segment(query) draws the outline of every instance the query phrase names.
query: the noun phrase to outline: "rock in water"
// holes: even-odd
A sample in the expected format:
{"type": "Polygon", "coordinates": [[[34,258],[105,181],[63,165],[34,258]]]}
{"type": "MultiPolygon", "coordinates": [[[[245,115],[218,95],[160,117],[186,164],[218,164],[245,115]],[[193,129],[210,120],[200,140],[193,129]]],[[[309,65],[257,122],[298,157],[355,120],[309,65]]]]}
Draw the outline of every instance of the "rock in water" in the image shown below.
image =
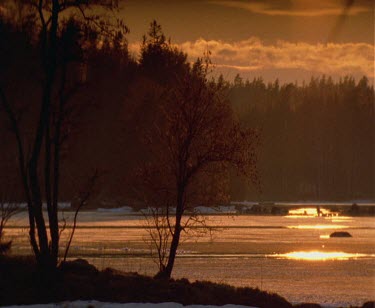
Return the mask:
{"type": "Polygon", "coordinates": [[[336,232],[332,232],[334,233],[330,234],[330,237],[352,237],[352,236],[349,232],[343,231],[338,231],[336,232]]]}

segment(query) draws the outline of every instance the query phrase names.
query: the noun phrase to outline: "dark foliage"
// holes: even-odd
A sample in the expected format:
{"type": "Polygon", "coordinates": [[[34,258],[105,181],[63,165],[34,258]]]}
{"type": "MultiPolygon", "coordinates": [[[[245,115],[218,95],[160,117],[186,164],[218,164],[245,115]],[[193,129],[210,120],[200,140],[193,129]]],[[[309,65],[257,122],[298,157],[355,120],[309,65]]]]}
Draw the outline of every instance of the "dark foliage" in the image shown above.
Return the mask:
{"type": "Polygon", "coordinates": [[[173,280],[160,280],[134,273],[121,273],[111,269],[100,271],[83,259],[62,263],[60,267],[56,281],[48,281],[37,276],[35,260],[28,257],[18,258],[0,257],[0,287],[2,291],[0,297],[0,305],[21,304],[30,304],[79,300],[95,300],[107,302],[148,302],[152,303],[165,302],[176,302],[184,304],[218,305],[233,304],[263,307],[272,307],[287,308],[293,306],[278,295],[250,288],[236,288],[229,285],[198,281],[192,283],[185,279],[173,280]],[[47,283],[49,284],[49,292],[40,292],[47,283]]]}
{"type": "MultiPolygon", "coordinates": [[[[329,77],[312,78],[310,82],[301,85],[293,84],[279,85],[278,81],[266,84],[261,78],[243,82],[239,75],[231,86],[230,99],[234,108],[244,124],[258,127],[261,132],[262,145],[259,156],[259,168],[264,194],[259,198],[266,200],[334,200],[375,199],[375,194],[375,146],[375,128],[374,89],[365,76],[357,82],[349,76],[335,82],[329,77]]],[[[238,179],[233,177],[232,182],[233,198],[241,200],[251,200],[259,196],[238,179]]]]}
{"type": "MultiPolygon", "coordinates": [[[[5,160],[5,177],[0,185],[7,181],[12,174],[19,174],[17,199],[26,202],[28,211],[30,243],[41,269],[56,268],[58,263],[60,228],[58,214],[58,203],[62,198],[60,181],[67,174],[61,170],[63,158],[69,153],[67,139],[71,135],[77,119],[90,104],[90,95],[84,100],[78,93],[85,96],[86,68],[87,58],[95,54],[100,39],[107,38],[101,51],[107,59],[117,58],[117,65],[124,57],[128,60],[126,44],[122,34],[127,32],[126,27],[119,26],[114,32],[106,22],[85,15],[86,0],[70,2],[55,0],[50,2],[41,0],[37,3],[20,2],[20,7],[31,14],[20,18],[21,22],[13,18],[7,9],[0,13],[0,58],[4,69],[0,71],[0,102],[1,132],[4,136],[6,148],[16,154],[16,159],[5,160]],[[80,12],[82,18],[64,16],[63,11],[68,9],[80,12]],[[43,216],[43,204],[46,204],[47,215],[43,216]],[[95,31],[95,38],[87,35],[95,31]],[[32,30],[25,28],[26,23],[32,30]]],[[[102,5],[100,1],[94,3],[102,5]]]]}
{"type": "MultiPolygon", "coordinates": [[[[374,90],[365,77],[358,82],[349,77],[336,82],[328,77],[322,77],[301,85],[292,84],[282,85],[277,82],[267,84],[260,79],[243,82],[239,76],[233,84],[228,84],[230,102],[244,126],[258,128],[261,133],[261,144],[258,167],[262,189],[262,195],[236,174],[230,177],[232,200],[254,199],[259,200],[299,200],[303,199],[344,200],[358,198],[369,199],[374,198],[375,189],[374,168],[374,90]]],[[[78,35],[71,21],[67,26],[67,34],[63,41],[72,40],[69,56],[71,60],[69,82],[80,81],[80,90],[69,98],[69,121],[65,121],[63,132],[69,132],[69,138],[61,147],[60,189],[59,194],[61,200],[73,200],[80,186],[95,168],[104,171],[99,203],[92,202],[92,206],[116,205],[125,201],[130,204],[130,190],[126,183],[131,176],[135,164],[149,155],[143,141],[144,131],[153,129],[163,87],[174,85],[189,68],[186,55],[173,47],[164,36],[159,25],[154,22],[141,47],[141,56],[138,62],[131,58],[126,48],[119,43],[119,37],[105,40],[101,49],[97,46],[98,34],[87,28],[78,35]]],[[[40,96],[40,70],[38,66],[39,48],[33,43],[35,39],[29,32],[30,27],[13,27],[8,23],[0,20],[0,59],[1,63],[0,80],[17,108],[20,127],[27,137],[35,129],[31,120],[35,115],[36,97],[40,96]],[[25,91],[17,91],[21,86],[25,91]]],[[[12,153],[16,153],[16,145],[9,133],[9,125],[0,110],[2,145],[8,150],[2,151],[0,183],[6,182],[9,174],[18,172],[12,153]]],[[[21,190],[18,195],[21,202],[25,200],[21,190]]]]}

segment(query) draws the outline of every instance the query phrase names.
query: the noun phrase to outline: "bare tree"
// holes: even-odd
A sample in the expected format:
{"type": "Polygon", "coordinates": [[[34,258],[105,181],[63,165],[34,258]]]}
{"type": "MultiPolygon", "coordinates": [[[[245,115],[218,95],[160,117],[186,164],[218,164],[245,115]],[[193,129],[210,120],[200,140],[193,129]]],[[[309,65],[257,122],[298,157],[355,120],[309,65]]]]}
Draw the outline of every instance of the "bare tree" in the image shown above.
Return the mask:
{"type": "Polygon", "coordinates": [[[6,253],[10,249],[12,242],[13,241],[10,241],[4,242],[4,230],[10,218],[19,213],[22,209],[19,203],[20,202],[11,201],[7,195],[3,192],[0,196],[0,255],[6,253]]]}
{"type": "Polygon", "coordinates": [[[195,219],[193,215],[183,220],[183,215],[189,210],[194,213],[194,206],[205,204],[212,205],[228,201],[228,192],[227,188],[229,168],[235,168],[239,173],[248,177],[255,183],[257,182],[256,163],[256,150],[259,136],[255,130],[242,128],[233,114],[226,96],[225,85],[206,79],[210,63],[199,60],[177,81],[177,86],[166,90],[159,104],[159,108],[154,125],[146,137],[149,153],[149,157],[139,170],[138,177],[146,203],[157,208],[156,213],[153,217],[156,230],[152,235],[153,240],[158,250],[163,250],[168,243],[168,257],[163,255],[158,259],[163,260],[168,259],[165,265],[160,266],[157,277],[168,279],[171,275],[182,231],[195,219]]]}
{"type": "Polygon", "coordinates": [[[167,213],[166,212],[167,208],[161,208],[149,207],[147,211],[144,214],[146,222],[145,228],[149,236],[151,257],[155,257],[155,250],[157,255],[156,261],[159,271],[164,271],[168,261],[168,250],[170,241],[171,231],[167,213]]]}
{"type": "MultiPolygon", "coordinates": [[[[70,233],[68,241],[66,245],[64,254],[63,258],[63,262],[65,262],[67,258],[72,241],[76,230],[77,225],[77,221],[78,215],[81,209],[86,205],[90,198],[92,198],[97,181],[100,176],[98,170],[95,170],[93,174],[88,181],[88,182],[84,188],[83,188],[78,197],[78,205],[77,205],[73,219],[73,223],[71,233],[70,233]]],[[[65,230],[65,225],[64,228],[65,230]]]]}
{"type": "MultiPolygon", "coordinates": [[[[61,18],[63,12],[77,11],[83,22],[88,22],[96,28],[108,34],[117,34],[118,32],[113,33],[109,25],[101,21],[99,16],[86,14],[86,10],[89,6],[89,2],[85,0],[40,0],[24,1],[20,0],[21,3],[37,16],[34,22],[38,39],[37,45],[40,50],[41,74],[41,81],[40,104],[35,108],[37,115],[33,120],[36,127],[32,132],[30,145],[24,146],[24,135],[19,124],[19,116],[4,88],[0,83],[0,103],[8,118],[12,131],[16,138],[18,153],[18,163],[28,208],[30,231],[29,229],[30,242],[41,270],[48,270],[57,266],[59,250],[59,234],[58,207],[60,180],[61,153],[62,145],[68,134],[68,130],[63,130],[71,114],[67,104],[69,100],[76,92],[80,85],[80,80],[72,84],[70,79],[68,83],[68,72],[69,64],[80,58],[80,46],[78,33],[73,21],[64,28],[61,18]],[[47,203],[48,225],[46,222],[43,213],[43,200],[47,203]]],[[[90,1],[90,5],[99,5],[113,8],[113,2],[99,1],[90,1]]],[[[123,31],[128,30],[121,24],[123,31]]]]}

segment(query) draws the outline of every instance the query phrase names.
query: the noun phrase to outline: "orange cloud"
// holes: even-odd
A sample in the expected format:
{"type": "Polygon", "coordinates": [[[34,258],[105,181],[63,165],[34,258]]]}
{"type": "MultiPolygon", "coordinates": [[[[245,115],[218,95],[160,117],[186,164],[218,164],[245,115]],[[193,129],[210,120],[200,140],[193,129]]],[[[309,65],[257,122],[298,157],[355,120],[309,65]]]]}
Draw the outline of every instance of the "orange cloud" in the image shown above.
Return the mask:
{"type": "Polygon", "coordinates": [[[370,78],[374,78],[374,45],[363,43],[345,43],[311,44],[303,42],[295,43],[283,41],[279,41],[274,44],[266,44],[257,38],[249,38],[251,39],[234,42],[226,42],[215,40],[207,40],[201,39],[191,42],[184,42],[177,46],[187,53],[192,58],[201,57],[206,50],[211,51],[212,61],[218,68],[222,67],[231,68],[242,71],[250,71],[266,69],[301,69],[308,71],[342,76],[347,75],[365,75],[370,78]]]}
{"type": "MultiPolygon", "coordinates": [[[[229,7],[247,10],[253,13],[274,16],[308,17],[329,16],[342,14],[344,9],[349,8],[342,5],[342,2],[331,0],[322,1],[300,0],[291,1],[291,6],[287,8],[283,8],[279,6],[275,6],[265,1],[264,2],[238,1],[218,0],[209,1],[213,4],[229,7]]],[[[366,12],[371,11],[371,7],[360,5],[354,5],[345,13],[349,15],[355,15],[366,12]]],[[[280,1],[279,5],[283,5],[280,1]]]]}
{"type": "MultiPolygon", "coordinates": [[[[266,44],[258,38],[253,37],[246,40],[231,42],[227,42],[219,40],[211,40],[199,39],[195,41],[187,41],[179,44],[175,44],[175,46],[187,53],[191,62],[202,56],[209,50],[211,54],[211,60],[216,68],[214,72],[228,74],[232,77],[234,74],[239,73],[245,77],[260,76],[272,73],[272,77],[279,77],[283,79],[282,73],[288,72],[288,76],[287,80],[300,80],[309,78],[313,75],[321,74],[336,76],[336,77],[350,75],[360,78],[364,75],[373,81],[375,77],[374,68],[374,58],[375,46],[367,43],[340,43],[312,44],[304,42],[295,43],[284,41],[278,41],[273,44],[266,44]],[[304,72],[303,75],[297,76],[299,72],[304,72]]],[[[140,42],[129,44],[129,50],[135,55],[139,55],[140,47],[140,42]]]]}

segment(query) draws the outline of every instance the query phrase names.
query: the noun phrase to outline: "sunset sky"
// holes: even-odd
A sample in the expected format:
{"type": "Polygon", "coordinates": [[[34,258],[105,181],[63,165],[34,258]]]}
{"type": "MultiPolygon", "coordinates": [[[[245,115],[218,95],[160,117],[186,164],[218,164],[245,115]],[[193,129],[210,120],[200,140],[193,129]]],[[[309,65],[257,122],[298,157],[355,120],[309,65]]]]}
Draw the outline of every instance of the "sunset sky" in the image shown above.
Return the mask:
{"type": "Polygon", "coordinates": [[[217,72],[221,72],[227,79],[232,79],[237,72],[245,78],[261,76],[268,81],[278,78],[283,82],[309,80],[312,75],[316,76],[324,74],[337,77],[349,74],[359,78],[365,75],[374,83],[374,5],[372,0],[357,0],[353,1],[341,0],[251,0],[244,1],[208,0],[172,1],[168,0],[120,0],[120,15],[131,30],[128,37],[131,51],[136,54],[143,34],[147,32],[150,23],[154,18],[161,24],[167,37],[189,54],[192,60],[202,55],[206,50],[210,50],[217,72]]]}

